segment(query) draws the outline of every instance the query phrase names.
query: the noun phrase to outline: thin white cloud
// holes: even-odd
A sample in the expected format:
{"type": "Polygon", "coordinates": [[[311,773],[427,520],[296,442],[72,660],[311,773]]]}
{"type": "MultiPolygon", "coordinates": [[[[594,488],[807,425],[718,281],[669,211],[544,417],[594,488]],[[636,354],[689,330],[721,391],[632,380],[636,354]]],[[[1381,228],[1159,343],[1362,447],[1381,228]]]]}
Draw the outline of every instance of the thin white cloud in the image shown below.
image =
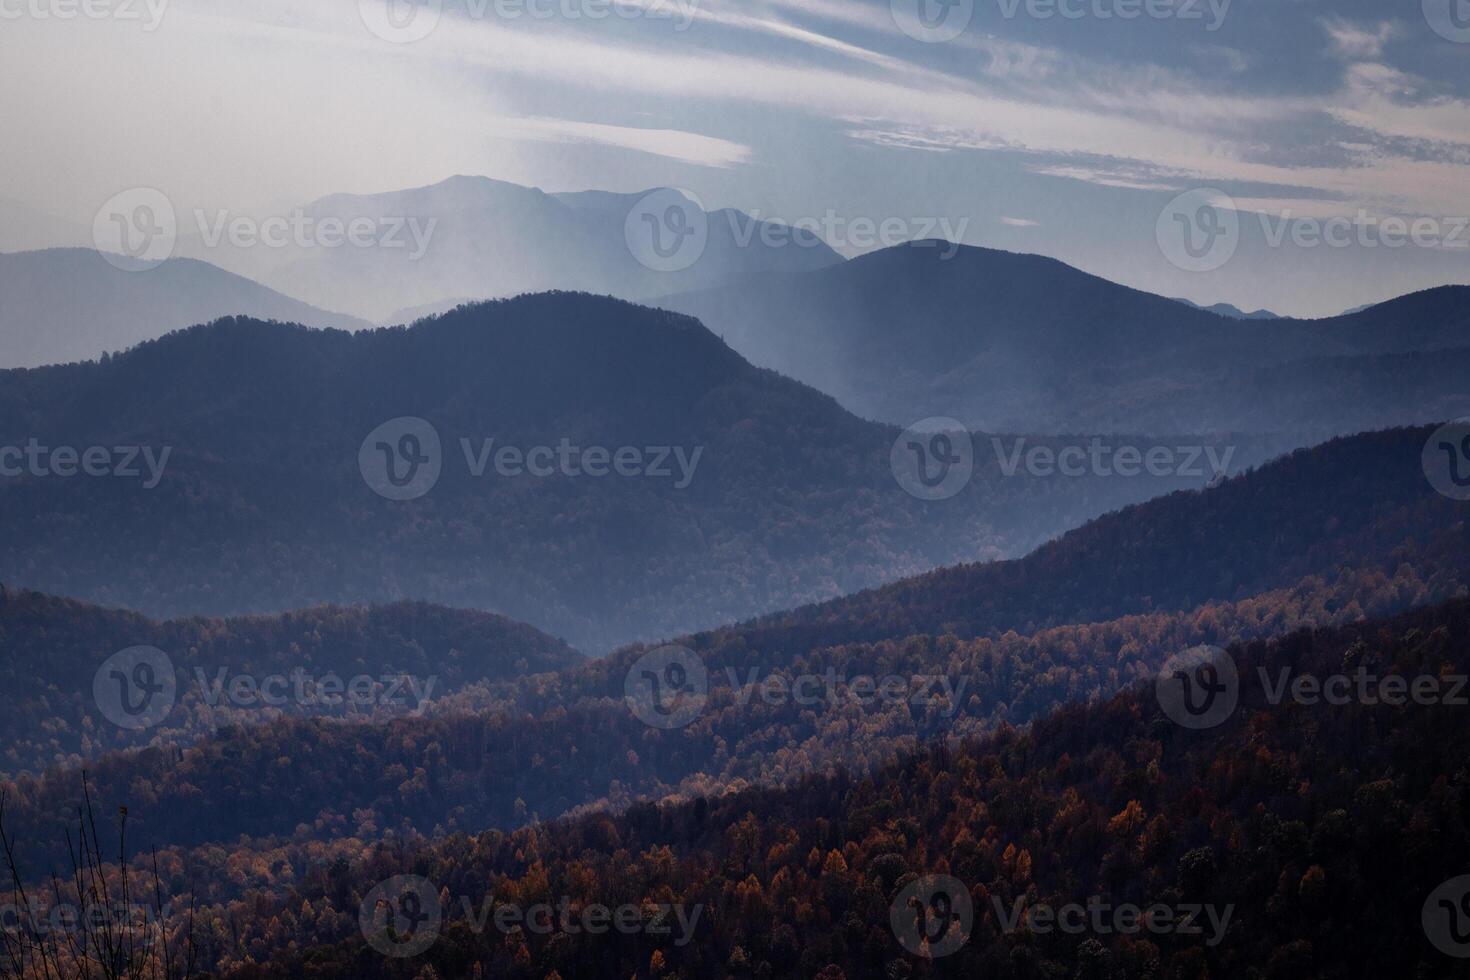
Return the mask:
{"type": "Polygon", "coordinates": [[[1022,228],[1026,228],[1039,227],[1041,223],[1030,219],[1014,217],[1004,216],[999,219],[1000,223],[1004,224],[1011,227],[1022,228]]]}
{"type": "Polygon", "coordinates": [[[1172,183],[1149,179],[1142,167],[1118,166],[1110,168],[1052,165],[1033,167],[1034,172],[1043,175],[1086,182],[1100,186],[1149,191],[1179,190],[1184,184],[1178,182],[1172,183]]]}
{"type": "Polygon", "coordinates": [[[534,116],[530,117],[504,117],[495,121],[496,135],[517,139],[577,143],[588,143],[634,150],[702,166],[728,168],[747,162],[753,154],[750,147],[736,142],[679,130],[630,127],[534,116]]]}

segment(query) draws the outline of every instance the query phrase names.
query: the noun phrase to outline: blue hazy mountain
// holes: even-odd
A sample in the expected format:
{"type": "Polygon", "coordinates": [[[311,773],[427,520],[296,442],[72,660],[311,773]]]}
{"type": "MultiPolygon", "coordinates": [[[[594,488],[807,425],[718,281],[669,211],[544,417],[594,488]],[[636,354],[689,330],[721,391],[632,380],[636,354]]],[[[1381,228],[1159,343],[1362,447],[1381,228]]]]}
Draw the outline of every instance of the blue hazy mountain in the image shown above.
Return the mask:
{"type": "Polygon", "coordinates": [[[233,314],[312,325],[356,330],[367,323],[318,309],[212,265],[191,259],[172,259],[145,271],[125,271],[90,249],[66,248],[0,255],[0,368],[28,367],[93,359],[106,352],[117,352],[177,329],[233,314]]]}

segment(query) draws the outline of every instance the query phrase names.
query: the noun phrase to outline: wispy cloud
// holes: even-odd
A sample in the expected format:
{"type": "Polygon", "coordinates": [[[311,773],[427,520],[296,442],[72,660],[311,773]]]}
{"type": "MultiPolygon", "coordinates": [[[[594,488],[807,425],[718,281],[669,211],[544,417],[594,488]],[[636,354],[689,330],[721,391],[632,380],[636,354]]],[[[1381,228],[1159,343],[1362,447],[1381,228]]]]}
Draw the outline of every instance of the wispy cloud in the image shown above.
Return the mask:
{"type": "Polygon", "coordinates": [[[1355,60],[1376,59],[1382,56],[1384,47],[1400,33],[1398,26],[1389,20],[1373,25],[1360,25],[1339,17],[1328,17],[1321,20],[1322,27],[1328,36],[1332,53],[1341,58],[1355,60]]]}
{"type": "Polygon", "coordinates": [[[632,127],[533,116],[529,117],[502,117],[494,121],[496,135],[517,139],[594,144],[634,150],[707,167],[728,168],[749,161],[753,152],[750,147],[736,142],[679,130],[632,127]]]}

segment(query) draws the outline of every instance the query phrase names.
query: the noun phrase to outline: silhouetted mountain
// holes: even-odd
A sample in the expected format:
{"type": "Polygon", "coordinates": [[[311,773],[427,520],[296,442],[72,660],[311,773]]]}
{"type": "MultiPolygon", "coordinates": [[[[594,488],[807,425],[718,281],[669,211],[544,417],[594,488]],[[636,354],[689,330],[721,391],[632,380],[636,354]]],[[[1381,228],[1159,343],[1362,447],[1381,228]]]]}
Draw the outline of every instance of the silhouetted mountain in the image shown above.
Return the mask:
{"type": "Polygon", "coordinates": [[[1279,315],[1262,308],[1248,314],[1233,304],[1221,303],[1205,306],[1183,298],[1176,298],[1178,302],[1183,303],[1193,308],[1210,312],[1232,319],[1255,320],[1266,320],[1281,319],[1279,315]]]}
{"type": "Polygon", "coordinates": [[[712,634],[729,633],[751,648],[808,646],[808,635],[824,642],[867,642],[916,634],[995,635],[1010,629],[1026,632],[1070,622],[1086,622],[1161,610],[1185,610],[1211,600],[1239,599],[1291,584],[1308,575],[1331,575],[1336,568],[1370,562],[1391,570],[1400,552],[1428,568],[1461,567],[1454,551],[1467,544],[1466,506],[1437,494],[1425,477],[1420,456],[1431,429],[1401,429],[1343,438],[1289,455],[1202,493],[1180,492],[1104,516],[1017,560],[956,566],[712,634]]]}
{"type": "Polygon", "coordinates": [[[1470,287],[1447,287],[1408,296],[1350,316],[1321,320],[1230,320],[1080,272],[1050,258],[965,247],[950,258],[934,242],[889,249],[810,274],[766,277],[760,284],[670,297],[659,304],[699,317],[746,357],[825,390],[859,415],[904,424],[932,416],[947,416],[990,431],[1067,432],[1166,432],[1269,431],[1291,433],[1298,445],[1370,428],[1441,421],[1443,404],[1460,398],[1463,386],[1437,376],[1403,388],[1396,363],[1362,360],[1349,369],[1355,384],[1344,389],[1341,364],[1321,360],[1470,347],[1470,287]],[[1294,362],[1309,362],[1288,377],[1266,372],[1294,362]]]}
{"type": "MultiPolygon", "coordinates": [[[[1099,513],[1179,488],[1203,486],[1214,474],[1198,448],[1167,475],[1030,475],[985,440],[976,440],[974,476],[952,500],[920,501],[896,482],[890,458],[898,430],[856,419],[823,394],[749,364],[692,319],[603,298],[555,293],[464,308],[414,326],[346,333],[236,319],[177,333],[102,363],[0,374],[0,447],[147,447],[125,458],[139,473],[132,479],[22,475],[0,480],[0,580],[163,616],[277,611],[324,603],[417,598],[504,613],[565,637],[586,652],[705,627],[860,589],[955,561],[1020,554],[1099,513]],[[386,472],[432,477],[434,466],[411,466],[436,437],[441,476],[419,499],[396,500],[386,472]],[[434,434],[399,431],[374,431],[400,417],[426,419],[434,434]]],[[[1234,468],[1261,461],[1270,450],[1231,440],[1234,468]]]]}
{"type": "Polygon", "coordinates": [[[277,717],[310,716],[367,721],[423,713],[429,702],[476,684],[566,668],[583,660],[572,648],[528,626],[494,615],[405,602],[383,607],[323,607],[278,616],[157,622],[130,612],[107,609],[33,592],[0,589],[0,679],[9,695],[8,707],[0,721],[0,772],[39,771],[48,766],[78,766],[106,752],[153,743],[185,745],[222,727],[265,722],[277,717]],[[177,689],[168,712],[146,727],[124,728],[100,702],[93,684],[111,685],[105,666],[114,654],[140,646],[155,647],[173,664],[177,689]],[[353,699],[350,692],[321,695],[314,685],[333,676],[343,683],[368,676],[380,685],[369,696],[353,699]]]}
{"type": "MultiPolygon", "coordinates": [[[[639,263],[628,241],[630,215],[649,192],[626,195],[602,192],[556,194],[482,177],[458,176],[427,187],[370,195],[334,195],[305,206],[307,220],[372,221],[380,234],[391,236],[394,247],[310,247],[233,249],[224,244],[210,247],[201,235],[180,240],[179,253],[208,259],[310,302],[386,323],[399,310],[438,307],[455,297],[501,298],[550,289],[586,291],[630,300],[745,280],[762,272],[815,270],[841,261],[839,256],[821,242],[771,246],[762,231],[767,225],[733,211],[705,212],[691,199],[670,191],[655,218],[672,205],[681,208],[681,221],[706,223],[709,236],[701,252],[691,242],[688,267],[665,272],[639,263]]],[[[631,233],[648,233],[635,214],[631,233]]]]}
{"type": "Polygon", "coordinates": [[[320,310],[203,262],[176,258],[147,270],[126,271],[111,264],[95,251],[83,249],[53,249],[0,255],[0,368],[29,367],[96,359],[106,352],[117,352],[184,327],[230,315],[298,322],[314,326],[356,329],[369,325],[345,316],[320,310]]]}

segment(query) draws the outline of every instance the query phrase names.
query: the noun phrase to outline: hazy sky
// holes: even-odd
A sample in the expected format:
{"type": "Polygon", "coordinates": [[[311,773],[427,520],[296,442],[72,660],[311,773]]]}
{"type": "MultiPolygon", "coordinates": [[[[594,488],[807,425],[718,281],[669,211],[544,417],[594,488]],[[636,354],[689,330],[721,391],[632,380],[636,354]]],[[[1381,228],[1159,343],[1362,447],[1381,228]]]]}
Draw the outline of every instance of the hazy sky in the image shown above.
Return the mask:
{"type": "Polygon", "coordinates": [[[481,174],[553,190],[681,186],[706,202],[791,221],[859,218],[948,221],[968,243],[1050,254],[1090,271],[1155,292],[1315,316],[1442,282],[1470,282],[1470,156],[1470,0],[918,0],[509,0],[444,0],[442,9],[371,0],[0,0],[0,198],[84,228],[108,197],[134,185],[160,188],[181,206],[270,212],[340,191],[369,192],[433,183],[455,173],[481,174]],[[1227,195],[1241,212],[1238,246],[1226,262],[1182,258],[1168,242],[1177,195],[1202,187],[1227,195]],[[1309,221],[1348,217],[1332,245],[1314,239],[1309,221]]]}

